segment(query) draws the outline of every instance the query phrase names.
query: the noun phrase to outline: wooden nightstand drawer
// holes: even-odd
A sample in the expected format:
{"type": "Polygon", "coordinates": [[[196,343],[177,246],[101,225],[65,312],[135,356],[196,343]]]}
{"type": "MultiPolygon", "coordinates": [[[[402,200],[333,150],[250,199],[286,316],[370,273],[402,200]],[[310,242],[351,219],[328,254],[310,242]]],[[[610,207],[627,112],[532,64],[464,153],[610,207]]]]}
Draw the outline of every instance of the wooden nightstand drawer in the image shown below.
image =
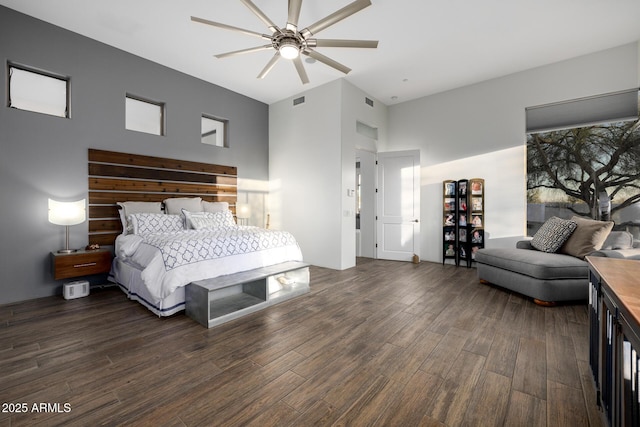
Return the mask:
{"type": "Polygon", "coordinates": [[[86,276],[96,274],[107,273],[110,271],[112,256],[110,250],[104,249],[97,249],[99,250],[80,251],[68,254],[52,253],[52,257],[53,275],[55,280],[75,277],[86,276]]]}

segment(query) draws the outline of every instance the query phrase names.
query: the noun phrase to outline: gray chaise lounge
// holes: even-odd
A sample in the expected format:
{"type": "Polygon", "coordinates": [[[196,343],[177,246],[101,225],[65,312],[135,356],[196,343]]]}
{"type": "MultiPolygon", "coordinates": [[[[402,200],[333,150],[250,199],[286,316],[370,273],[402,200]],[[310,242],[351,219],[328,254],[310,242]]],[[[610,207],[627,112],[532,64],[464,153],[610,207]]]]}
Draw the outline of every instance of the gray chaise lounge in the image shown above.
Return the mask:
{"type": "MultiPolygon", "coordinates": [[[[530,240],[524,240],[517,243],[515,249],[504,249],[498,248],[482,249],[476,254],[477,270],[479,279],[533,298],[536,303],[542,305],[553,305],[554,302],[588,300],[588,263],[580,258],[562,253],[550,253],[537,250],[532,246],[530,240]]],[[[589,253],[588,256],[599,256],[634,259],[640,259],[640,241],[634,242],[631,234],[623,231],[615,231],[610,233],[600,250],[589,253]]]]}

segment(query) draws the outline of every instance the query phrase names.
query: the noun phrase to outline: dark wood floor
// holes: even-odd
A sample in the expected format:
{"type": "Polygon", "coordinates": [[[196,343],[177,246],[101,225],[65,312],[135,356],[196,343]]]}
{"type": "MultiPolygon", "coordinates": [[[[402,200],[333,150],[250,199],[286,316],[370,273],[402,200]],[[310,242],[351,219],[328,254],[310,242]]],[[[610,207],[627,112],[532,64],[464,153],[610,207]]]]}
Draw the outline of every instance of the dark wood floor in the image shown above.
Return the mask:
{"type": "Polygon", "coordinates": [[[206,329],[182,314],[159,319],[115,288],[95,291],[88,297],[69,301],[53,297],[0,307],[0,426],[66,425],[143,425],[186,426],[214,425],[297,426],[317,425],[444,426],[600,426],[588,361],[587,305],[569,305],[543,309],[522,297],[477,282],[475,269],[427,263],[414,264],[360,259],[356,268],[340,271],[312,267],[312,293],[212,329],[206,329]],[[27,414],[6,413],[19,407],[9,405],[26,403],[27,414]]]}

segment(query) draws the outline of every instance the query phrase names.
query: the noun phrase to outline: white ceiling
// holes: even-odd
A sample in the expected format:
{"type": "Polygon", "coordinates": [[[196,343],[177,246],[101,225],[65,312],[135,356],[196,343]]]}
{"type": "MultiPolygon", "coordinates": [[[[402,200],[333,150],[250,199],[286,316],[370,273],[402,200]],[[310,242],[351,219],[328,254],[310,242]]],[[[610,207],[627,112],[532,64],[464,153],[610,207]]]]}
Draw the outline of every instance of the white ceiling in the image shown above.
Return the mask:
{"type": "MultiPolygon", "coordinates": [[[[317,48],[320,52],[353,69],[345,78],[374,98],[389,105],[640,40],[640,0],[372,0],[372,6],[314,35],[318,38],[367,39],[380,40],[378,49],[317,48]]],[[[282,59],[263,81],[255,78],[273,55],[270,50],[217,60],[212,55],[266,44],[257,38],[192,22],[191,15],[263,33],[269,33],[262,22],[238,0],[0,0],[0,4],[83,35],[269,104],[345,76],[322,63],[304,64],[311,82],[303,86],[292,64],[282,59]]],[[[299,23],[302,28],[349,4],[352,0],[304,0],[299,23]]],[[[287,19],[287,0],[254,0],[255,4],[278,25],[284,27],[287,19]]]]}

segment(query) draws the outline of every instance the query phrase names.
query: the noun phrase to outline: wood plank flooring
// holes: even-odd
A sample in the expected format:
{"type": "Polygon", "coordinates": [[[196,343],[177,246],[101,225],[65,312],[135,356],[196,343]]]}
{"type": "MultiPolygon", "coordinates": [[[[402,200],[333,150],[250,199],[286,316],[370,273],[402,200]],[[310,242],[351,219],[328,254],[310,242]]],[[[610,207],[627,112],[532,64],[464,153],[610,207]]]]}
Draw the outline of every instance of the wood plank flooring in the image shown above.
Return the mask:
{"type": "Polygon", "coordinates": [[[297,426],[320,425],[351,426],[601,426],[588,361],[587,304],[542,308],[523,297],[478,282],[475,269],[423,262],[419,264],[359,259],[357,267],[343,271],[311,267],[311,293],[208,330],[182,314],[160,319],[135,302],[129,301],[119,289],[92,290],[90,297],[67,301],[57,296],[0,307],[0,426],[64,425],[245,426],[297,426]]]}

